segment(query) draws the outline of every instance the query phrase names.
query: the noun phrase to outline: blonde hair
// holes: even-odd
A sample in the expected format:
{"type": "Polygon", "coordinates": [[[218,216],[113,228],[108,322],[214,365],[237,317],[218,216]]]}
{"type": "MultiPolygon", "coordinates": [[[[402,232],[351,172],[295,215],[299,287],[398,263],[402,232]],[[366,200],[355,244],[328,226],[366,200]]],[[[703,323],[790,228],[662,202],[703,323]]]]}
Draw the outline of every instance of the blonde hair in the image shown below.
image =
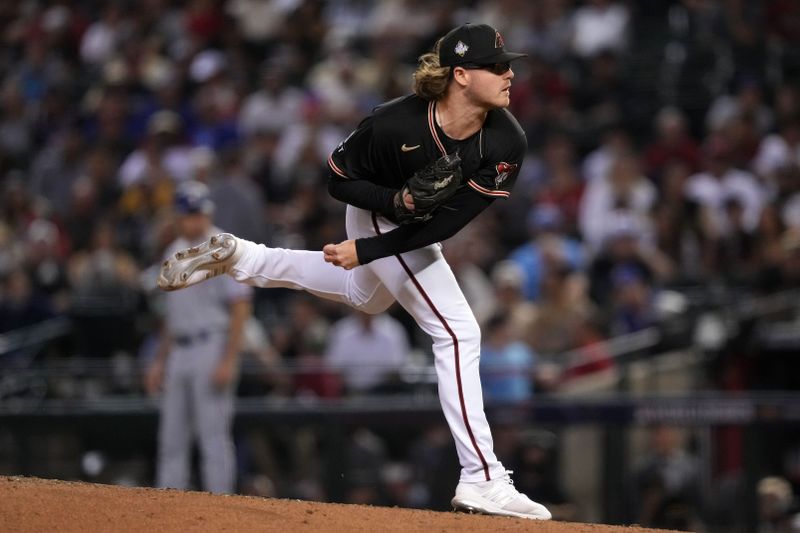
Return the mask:
{"type": "Polygon", "coordinates": [[[442,39],[440,39],[435,45],[432,51],[424,54],[419,57],[419,64],[414,74],[414,93],[425,100],[439,100],[445,95],[448,85],[450,77],[451,67],[442,67],[439,62],[439,51],[442,39]]]}

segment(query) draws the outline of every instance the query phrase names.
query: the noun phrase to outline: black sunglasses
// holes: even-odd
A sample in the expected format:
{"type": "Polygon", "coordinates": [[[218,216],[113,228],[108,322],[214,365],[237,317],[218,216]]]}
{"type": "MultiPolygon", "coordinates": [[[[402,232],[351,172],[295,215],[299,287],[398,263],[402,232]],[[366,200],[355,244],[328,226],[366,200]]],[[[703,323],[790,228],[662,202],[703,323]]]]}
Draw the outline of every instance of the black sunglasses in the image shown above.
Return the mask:
{"type": "Polygon", "coordinates": [[[503,62],[501,63],[497,63],[481,65],[477,64],[468,63],[466,64],[458,65],[465,69],[470,70],[476,70],[481,69],[489,71],[496,75],[501,75],[507,72],[511,69],[511,62],[503,62]]]}

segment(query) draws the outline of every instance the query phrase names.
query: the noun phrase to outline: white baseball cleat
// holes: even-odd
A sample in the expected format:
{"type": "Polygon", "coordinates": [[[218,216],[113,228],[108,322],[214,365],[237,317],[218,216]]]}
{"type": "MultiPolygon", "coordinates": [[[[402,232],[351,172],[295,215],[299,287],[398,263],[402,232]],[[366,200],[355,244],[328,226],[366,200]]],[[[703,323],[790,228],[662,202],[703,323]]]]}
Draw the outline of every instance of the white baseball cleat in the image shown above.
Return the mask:
{"type": "Polygon", "coordinates": [[[158,280],[158,285],[162,290],[171,291],[182,289],[227,272],[232,265],[238,260],[241,254],[242,247],[238,245],[238,240],[234,235],[227,233],[222,233],[212,237],[207,241],[199,245],[176,252],[173,257],[169,258],[162,264],[158,280]]]}
{"type": "Polygon", "coordinates": [[[529,499],[528,497],[516,490],[508,472],[505,476],[490,481],[467,483],[461,482],[457,485],[455,497],[450,501],[455,510],[475,513],[540,520],[549,520],[552,516],[546,507],[529,499]]]}

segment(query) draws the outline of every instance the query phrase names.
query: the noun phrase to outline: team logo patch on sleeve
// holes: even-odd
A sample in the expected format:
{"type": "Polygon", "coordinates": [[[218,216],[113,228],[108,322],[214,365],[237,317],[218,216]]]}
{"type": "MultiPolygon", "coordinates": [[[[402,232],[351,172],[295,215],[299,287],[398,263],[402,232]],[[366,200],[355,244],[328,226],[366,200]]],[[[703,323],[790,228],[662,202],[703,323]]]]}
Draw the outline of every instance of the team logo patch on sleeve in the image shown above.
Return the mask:
{"type": "Polygon", "coordinates": [[[469,46],[459,40],[456,45],[454,49],[454,51],[458,56],[463,57],[465,55],[469,48],[469,46]]]}
{"type": "Polygon", "coordinates": [[[518,168],[518,164],[512,164],[504,162],[501,162],[496,165],[496,169],[497,175],[495,178],[495,186],[499,189],[502,184],[508,177],[508,176],[518,168]]]}

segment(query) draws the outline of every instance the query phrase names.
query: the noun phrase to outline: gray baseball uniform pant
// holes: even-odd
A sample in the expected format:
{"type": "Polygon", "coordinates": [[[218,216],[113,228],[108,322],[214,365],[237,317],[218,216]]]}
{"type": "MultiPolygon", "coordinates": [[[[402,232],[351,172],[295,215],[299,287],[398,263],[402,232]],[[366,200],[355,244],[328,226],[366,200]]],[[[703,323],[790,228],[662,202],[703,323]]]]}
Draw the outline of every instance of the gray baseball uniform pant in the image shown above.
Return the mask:
{"type": "Polygon", "coordinates": [[[159,434],[159,447],[156,486],[184,489],[189,487],[192,444],[196,436],[199,449],[203,489],[217,493],[232,493],[235,488],[236,471],[235,450],[231,434],[234,399],[234,385],[219,390],[211,382],[211,377],[222,356],[226,339],[226,331],[215,331],[203,336],[184,346],[175,346],[168,357],[161,407],[159,434]]]}

